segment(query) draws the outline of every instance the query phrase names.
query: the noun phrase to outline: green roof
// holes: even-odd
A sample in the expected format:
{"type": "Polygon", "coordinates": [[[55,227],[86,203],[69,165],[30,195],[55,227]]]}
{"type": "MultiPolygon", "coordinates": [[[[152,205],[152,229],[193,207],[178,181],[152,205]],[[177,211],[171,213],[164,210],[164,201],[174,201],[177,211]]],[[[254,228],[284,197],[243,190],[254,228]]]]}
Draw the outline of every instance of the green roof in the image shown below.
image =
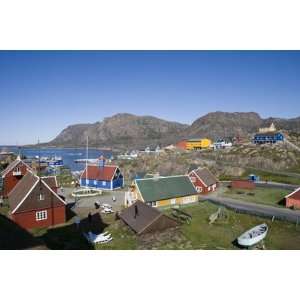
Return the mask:
{"type": "Polygon", "coordinates": [[[149,202],[162,200],[176,198],[193,195],[197,194],[195,189],[188,176],[178,176],[162,177],[147,179],[139,179],[135,180],[139,190],[145,202],[149,202]]]}

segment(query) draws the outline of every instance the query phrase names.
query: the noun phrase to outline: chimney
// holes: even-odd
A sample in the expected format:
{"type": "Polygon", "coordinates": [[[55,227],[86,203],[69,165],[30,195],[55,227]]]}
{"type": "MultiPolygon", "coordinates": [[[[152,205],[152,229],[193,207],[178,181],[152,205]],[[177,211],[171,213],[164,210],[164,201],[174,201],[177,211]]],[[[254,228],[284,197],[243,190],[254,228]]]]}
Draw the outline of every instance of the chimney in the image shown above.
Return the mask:
{"type": "Polygon", "coordinates": [[[134,217],[135,219],[138,215],[138,208],[136,203],[134,206],[135,212],[134,217]]]}

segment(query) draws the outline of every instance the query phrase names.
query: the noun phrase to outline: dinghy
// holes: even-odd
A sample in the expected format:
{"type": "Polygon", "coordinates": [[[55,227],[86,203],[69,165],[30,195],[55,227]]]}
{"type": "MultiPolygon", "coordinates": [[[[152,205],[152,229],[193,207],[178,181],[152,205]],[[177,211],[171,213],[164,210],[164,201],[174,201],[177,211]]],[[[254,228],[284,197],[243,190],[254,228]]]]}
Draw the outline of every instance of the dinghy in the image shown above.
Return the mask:
{"type": "Polygon", "coordinates": [[[238,244],[244,247],[249,247],[254,245],[258,243],[263,240],[266,236],[268,231],[268,227],[267,224],[261,224],[247,231],[240,236],[237,240],[238,244]]]}

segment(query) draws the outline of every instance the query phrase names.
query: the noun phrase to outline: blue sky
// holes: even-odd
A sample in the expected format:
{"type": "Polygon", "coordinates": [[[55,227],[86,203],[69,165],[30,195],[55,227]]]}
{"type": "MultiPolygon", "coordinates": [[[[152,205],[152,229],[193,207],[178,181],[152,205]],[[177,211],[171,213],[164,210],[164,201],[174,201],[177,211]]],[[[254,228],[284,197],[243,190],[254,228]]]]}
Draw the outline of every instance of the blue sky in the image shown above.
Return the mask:
{"type": "Polygon", "coordinates": [[[117,113],[125,112],[141,115],[151,115],[189,124],[199,117],[209,112],[218,111],[256,111],[263,117],[293,117],[300,116],[300,51],[286,51],[167,51],[43,51],[0,51],[0,144],[19,144],[34,143],[39,139],[43,142],[49,141],[68,125],[79,123],[92,123],[117,113]]]}

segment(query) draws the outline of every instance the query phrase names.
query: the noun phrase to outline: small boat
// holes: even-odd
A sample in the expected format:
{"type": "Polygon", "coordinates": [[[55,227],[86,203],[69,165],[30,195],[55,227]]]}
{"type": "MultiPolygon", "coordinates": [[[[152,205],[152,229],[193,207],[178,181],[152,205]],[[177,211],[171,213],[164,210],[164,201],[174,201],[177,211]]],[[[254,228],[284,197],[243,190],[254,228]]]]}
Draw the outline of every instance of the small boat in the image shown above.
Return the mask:
{"type": "Polygon", "coordinates": [[[247,231],[240,236],[237,240],[238,244],[244,247],[249,247],[254,245],[258,243],[263,240],[266,236],[268,231],[268,227],[267,224],[261,224],[247,231]]]}
{"type": "Polygon", "coordinates": [[[97,164],[99,161],[99,159],[77,159],[73,161],[76,163],[84,163],[93,164],[97,164]]]}
{"type": "Polygon", "coordinates": [[[102,195],[103,191],[98,189],[86,187],[87,188],[81,188],[77,190],[76,190],[72,193],[72,197],[77,198],[88,197],[92,197],[100,195],[102,195]]]}
{"type": "Polygon", "coordinates": [[[53,157],[49,159],[48,160],[48,165],[51,167],[60,167],[64,166],[64,165],[62,157],[60,157],[54,156],[56,157],[53,157]]]}

